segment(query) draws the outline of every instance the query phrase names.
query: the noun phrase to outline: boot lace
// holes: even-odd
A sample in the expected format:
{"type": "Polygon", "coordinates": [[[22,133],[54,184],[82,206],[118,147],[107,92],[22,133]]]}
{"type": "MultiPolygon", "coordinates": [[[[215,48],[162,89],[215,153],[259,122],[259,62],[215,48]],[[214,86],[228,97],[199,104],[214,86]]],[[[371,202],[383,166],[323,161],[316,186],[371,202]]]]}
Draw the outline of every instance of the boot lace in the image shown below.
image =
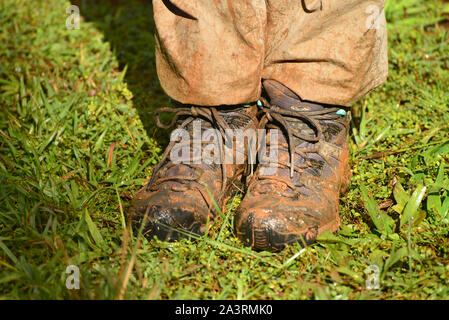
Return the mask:
{"type": "MultiPolygon", "coordinates": [[[[260,100],[262,104],[259,108],[259,112],[262,116],[260,122],[260,128],[278,127],[285,132],[287,143],[279,143],[277,148],[281,150],[288,150],[289,154],[289,162],[278,161],[278,167],[283,168],[290,167],[290,178],[293,178],[295,171],[299,174],[303,173],[305,169],[311,167],[311,161],[307,154],[314,153],[318,153],[320,148],[319,142],[325,140],[323,129],[320,121],[327,120],[334,121],[340,124],[348,130],[348,122],[343,120],[346,118],[337,112],[342,109],[337,107],[331,107],[316,111],[304,110],[288,110],[269,103],[263,96],[260,100]],[[314,135],[303,134],[297,130],[292,129],[288,122],[299,121],[305,123],[314,131],[314,135]],[[305,160],[301,165],[295,164],[295,154],[305,160]],[[308,142],[313,144],[313,147],[297,147],[302,142],[308,142]],[[295,138],[299,139],[298,144],[295,138]]],[[[261,184],[272,183],[273,181],[278,181],[286,185],[293,190],[304,185],[297,185],[291,181],[280,176],[272,175],[257,175],[257,179],[262,180],[261,184]]],[[[331,160],[327,157],[320,155],[327,164],[331,165],[331,160]]],[[[268,141],[266,145],[271,145],[268,141]]],[[[260,150],[260,144],[257,149],[260,150]]]]}
{"type": "MultiPolygon", "coordinates": [[[[218,110],[214,107],[210,107],[190,106],[191,107],[161,108],[155,111],[156,124],[159,128],[166,129],[170,129],[182,118],[178,129],[184,129],[196,119],[200,119],[209,123],[213,129],[217,129],[219,136],[217,141],[224,142],[227,136],[226,130],[231,128],[223,118],[223,114],[232,117],[236,117],[243,118],[244,121],[253,120],[248,116],[236,111],[230,111],[218,110]],[[169,124],[165,124],[160,121],[160,113],[174,113],[174,117],[169,124]]],[[[171,151],[178,141],[170,141],[160,161],[153,171],[149,182],[147,186],[147,190],[152,189],[161,183],[167,181],[175,181],[180,183],[184,183],[188,181],[194,182],[198,182],[202,174],[169,176],[156,178],[158,172],[164,165],[168,169],[178,164],[169,161],[167,162],[171,151]]],[[[227,184],[227,174],[226,165],[220,160],[222,183],[221,191],[224,192],[227,184]]],[[[192,163],[181,163],[197,172],[198,166],[192,163]]],[[[224,143],[219,143],[219,157],[223,161],[223,151],[221,147],[224,143]]],[[[210,143],[206,141],[201,141],[201,143],[210,143]]],[[[199,159],[191,159],[193,162],[199,159]]]]}

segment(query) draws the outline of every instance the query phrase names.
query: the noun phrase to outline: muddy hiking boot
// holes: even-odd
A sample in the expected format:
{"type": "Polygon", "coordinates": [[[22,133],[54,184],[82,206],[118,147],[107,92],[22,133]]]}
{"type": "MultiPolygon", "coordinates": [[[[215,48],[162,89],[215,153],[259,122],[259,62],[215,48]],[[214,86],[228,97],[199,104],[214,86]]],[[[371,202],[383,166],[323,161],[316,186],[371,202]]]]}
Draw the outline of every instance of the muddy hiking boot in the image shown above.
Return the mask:
{"type": "Polygon", "coordinates": [[[244,159],[238,164],[227,164],[223,160],[225,149],[226,129],[256,129],[257,123],[255,116],[257,112],[257,106],[211,107],[188,106],[178,104],[176,108],[162,108],[156,111],[157,126],[167,129],[177,124],[176,137],[172,131],[171,141],[165,151],[160,162],[154,169],[149,184],[138,192],[132,200],[129,211],[132,218],[134,227],[138,230],[144,219],[143,233],[148,239],[157,236],[160,240],[173,241],[183,237],[189,237],[189,233],[200,235],[205,232],[208,221],[212,221],[216,214],[216,204],[222,211],[226,201],[232,193],[235,186],[239,186],[247,167],[245,155],[239,154],[244,159]],[[163,124],[159,119],[159,114],[167,112],[174,113],[173,121],[167,125],[163,124]]]}
{"type": "Polygon", "coordinates": [[[340,224],[338,205],[340,192],[348,186],[350,177],[348,158],[349,153],[347,139],[350,120],[350,115],[347,108],[303,102],[297,95],[277,81],[265,80],[263,86],[269,101],[262,98],[260,127],[267,128],[266,153],[277,150],[277,170],[273,170],[273,164],[267,163],[259,165],[254,173],[248,180],[246,194],[237,210],[235,221],[236,232],[243,242],[257,250],[277,251],[292,243],[297,242],[305,245],[314,241],[319,234],[326,230],[333,232],[337,230],[340,224]],[[276,129],[278,144],[270,143],[270,135],[275,134],[269,129],[276,129]]]}

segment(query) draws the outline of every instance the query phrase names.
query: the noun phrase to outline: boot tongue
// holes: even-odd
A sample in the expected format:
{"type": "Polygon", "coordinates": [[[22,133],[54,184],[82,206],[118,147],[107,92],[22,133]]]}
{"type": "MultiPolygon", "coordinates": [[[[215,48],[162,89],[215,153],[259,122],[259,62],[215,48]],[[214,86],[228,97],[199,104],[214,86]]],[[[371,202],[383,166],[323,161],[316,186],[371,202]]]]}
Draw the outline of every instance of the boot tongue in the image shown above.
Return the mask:
{"type": "Polygon", "coordinates": [[[313,103],[305,102],[296,94],[291,90],[279,82],[274,80],[267,79],[263,81],[263,86],[270,99],[270,103],[279,107],[287,110],[298,111],[315,111],[322,110],[325,108],[318,104],[313,103]]]}

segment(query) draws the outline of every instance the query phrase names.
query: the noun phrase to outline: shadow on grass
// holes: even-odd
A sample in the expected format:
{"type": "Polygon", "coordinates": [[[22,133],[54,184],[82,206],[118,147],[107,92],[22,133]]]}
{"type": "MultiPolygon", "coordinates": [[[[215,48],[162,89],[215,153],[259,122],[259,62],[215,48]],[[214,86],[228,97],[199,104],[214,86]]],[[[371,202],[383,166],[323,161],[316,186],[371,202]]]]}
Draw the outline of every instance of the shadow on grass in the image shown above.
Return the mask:
{"type": "Polygon", "coordinates": [[[154,35],[155,27],[151,0],[71,0],[72,4],[77,5],[85,21],[93,23],[104,35],[104,40],[110,43],[119,63],[120,71],[127,67],[125,78],[129,89],[133,94],[133,101],[136,108],[149,137],[154,138],[162,145],[166,145],[169,140],[168,131],[158,129],[155,124],[154,117],[154,110],[160,107],[169,105],[169,99],[160,86],[156,72],[155,57],[154,49],[155,45],[154,35]]]}

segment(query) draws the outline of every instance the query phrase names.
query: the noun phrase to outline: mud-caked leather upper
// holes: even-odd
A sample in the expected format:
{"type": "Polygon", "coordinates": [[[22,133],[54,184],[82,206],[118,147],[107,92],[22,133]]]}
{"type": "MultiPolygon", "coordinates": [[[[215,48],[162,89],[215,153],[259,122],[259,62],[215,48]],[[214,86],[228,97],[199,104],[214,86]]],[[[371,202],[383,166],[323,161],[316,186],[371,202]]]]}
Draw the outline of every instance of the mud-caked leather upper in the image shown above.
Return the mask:
{"type": "Polygon", "coordinates": [[[349,185],[350,173],[348,159],[349,153],[347,139],[350,117],[349,111],[343,107],[325,106],[314,103],[303,102],[298,96],[278,82],[266,79],[263,84],[270,101],[263,99],[264,104],[261,108],[262,119],[259,124],[267,130],[266,153],[276,147],[278,155],[277,169],[268,161],[260,164],[252,176],[248,178],[247,192],[237,211],[235,221],[237,235],[247,244],[258,250],[274,251],[283,249],[287,245],[298,242],[304,245],[313,242],[320,233],[326,230],[336,231],[340,224],[338,209],[340,191],[349,185]],[[275,146],[270,140],[271,129],[276,129],[278,142],[275,146]]]}
{"type": "Polygon", "coordinates": [[[163,155],[161,162],[155,167],[150,182],[134,196],[129,209],[135,228],[139,229],[144,221],[143,232],[148,239],[156,235],[160,240],[172,241],[184,237],[188,237],[190,233],[201,234],[205,232],[207,222],[214,219],[216,212],[215,202],[222,209],[233,187],[240,182],[244,172],[247,168],[247,164],[233,164],[217,163],[214,158],[223,156],[225,129],[255,129],[257,125],[255,115],[257,110],[256,106],[245,106],[230,108],[224,107],[220,108],[178,105],[177,108],[162,108],[157,111],[157,121],[159,126],[166,129],[177,123],[177,129],[184,129],[189,133],[190,141],[185,146],[190,151],[189,162],[171,160],[171,152],[175,146],[181,149],[178,141],[171,141],[163,155]],[[204,153],[195,153],[194,143],[199,144],[203,147],[211,141],[195,140],[194,129],[194,123],[199,124],[201,128],[201,134],[208,129],[215,129],[219,133],[215,145],[217,153],[212,153],[208,159],[203,158],[204,153]],[[171,124],[165,125],[160,122],[158,115],[163,112],[174,112],[175,116],[171,124]]]}

